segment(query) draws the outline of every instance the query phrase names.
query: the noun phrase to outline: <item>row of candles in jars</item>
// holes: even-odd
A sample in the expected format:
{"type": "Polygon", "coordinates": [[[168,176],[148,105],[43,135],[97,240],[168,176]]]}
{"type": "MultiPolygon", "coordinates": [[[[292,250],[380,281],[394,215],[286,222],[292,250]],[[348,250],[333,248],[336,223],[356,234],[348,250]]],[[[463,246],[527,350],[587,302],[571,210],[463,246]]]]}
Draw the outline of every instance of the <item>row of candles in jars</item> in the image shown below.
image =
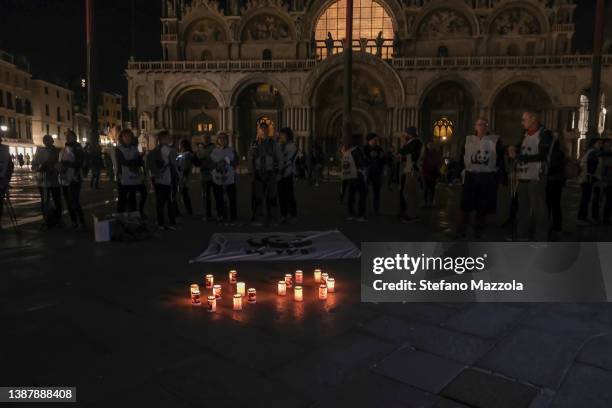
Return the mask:
{"type": "MultiPolygon", "coordinates": [[[[292,274],[286,274],[285,279],[278,282],[278,296],[286,296],[288,288],[294,288],[294,301],[303,301],[303,270],[296,270],[295,275],[295,282],[296,286],[293,285],[294,277],[292,274]]],[[[335,293],[335,279],[319,269],[314,269],[314,281],[319,284],[319,292],[318,296],[320,300],[326,300],[329,293],[335,293]]],[[[221,285],[214,283],[214,276],[208,273],[205,277],[205,285],[206,289],[212,289],[212,295],[207,297],[207,308],[209,312],[216,312],[216,301],[221,299],[221,285]]],[[[233,296],[233,310],[242,310],[242,300],[245,295],[245,290],[246,286],[244,282],[237,282],[237,270],[229,270],[229,284],[236,284],[236,292],[233,296]]],[[[191,301],[193,305],[201,305],[200,289],[198,284],[191,284],[190,289],[191,301]]],[[[256,288],[249,288],[246,293],[248,303],[256,303],[256,288]]]]}

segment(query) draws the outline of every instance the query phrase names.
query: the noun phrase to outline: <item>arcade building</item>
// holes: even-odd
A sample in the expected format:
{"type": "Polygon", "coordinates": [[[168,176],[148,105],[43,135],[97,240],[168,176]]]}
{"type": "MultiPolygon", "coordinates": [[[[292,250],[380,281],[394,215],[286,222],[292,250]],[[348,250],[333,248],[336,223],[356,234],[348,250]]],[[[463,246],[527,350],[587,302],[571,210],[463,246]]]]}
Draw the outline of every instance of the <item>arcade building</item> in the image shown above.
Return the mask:
{"type": "MultiPolygon", "coordinates": [[[[403,129],[411,125],[417,126],[423,139],[438,143],[446,155],[455,156],[478,116],[488,118],[492,131],[500,135],[505,144],[517,142],[521,138],[520,115],[525,109],[537,110],[548,127],[561,133],[568,154],[576,158],[584,145],[589,109],[599,109],[599,134],[612,137],[609,113],[612,103],[612,48],[607,46],[603,60],[600,106],[589,105],[592,56],[576,54],[573,47],[575,5],[569,0],[353,0],[353,128],[355,133],[377,132],[386,148],[397,147],[403,129]]],[[[291,126],[303,150],[318,142],[329,155],[336,152],[341,139],[343,88],[343,44],[346,9],[346,0],[228,0],[224,3],[208,0],[162,0],[162,61],[130,61],[126,71],[129,84],[128,103],[134,127],[138,129],[142,146],[152,148],[154,131],[168,128],[176,138],[191,138],[195,144],[204,135],[226,130],[240,155],[245,155],[259,122],[268,122],[272,129],[291,126]]]]}

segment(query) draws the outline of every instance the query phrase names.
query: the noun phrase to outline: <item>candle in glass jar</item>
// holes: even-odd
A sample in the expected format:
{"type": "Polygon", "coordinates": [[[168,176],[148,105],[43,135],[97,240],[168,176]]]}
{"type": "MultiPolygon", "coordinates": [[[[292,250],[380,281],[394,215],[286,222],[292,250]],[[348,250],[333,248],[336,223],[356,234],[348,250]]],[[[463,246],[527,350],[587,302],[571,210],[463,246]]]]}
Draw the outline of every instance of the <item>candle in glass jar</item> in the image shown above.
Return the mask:
{"type": "Polygon", "coordinates": [[[295,281],[296,285],[301,285],[303,282],[303,271],[301,270],[296,270],[295,275],[295,281]]]}
{"type": "Polygon", "coordinates": [[[211,296],[213,295],[207,297],[207,306],[208,312],[215,312],[216,310],[216,300],[215,296],[211,296]]]}
{"type": "Polygon", "coordinates": [[[253,288],[249,288],[247,292],[247,298],[249,303],[256,303],[256,290],[253,288]]]}
{"type": "Polygon", "coordinates": [[[235,284],[237,281],[237,271],[235,270],[230,270],[229,273],[229,283],[231,284],[235,284]]]}
{"type": "Polygon", "coordinates": [[[321,269],[315,269],[314,272],[314,277],[315,283],[320,283],[321,281],[321,269]]]}
{"type": "Polygon", "coordinates": [[[212,289],[214,282],[214,276],[211,274],[207,274],[205,278],[205,282],[206,286],[204,286],[208,289],[212,289]]]}
{"type": "Polygon", "coordinates": [[[296,286],[294,290],[294,300],[297,301],[303,301],[303,291],[302,286],[296,286]]]}
{"type": "Polygon", "coordinates": [[[334,293],[335,291],[335,279],[331,277],[328,277],[326,281],[327,288],[329,293],[334,293]]]}
{"type": "Polygon", "coordinates": [[[329,276],[328,273],[322,273],[321,276],[321,283],[326,283],[327,280],[329,276]]]}
{"type": "Polygon", "coordinates": [[[287,289],[288,288],[292,288],[293,286],[293,278],[292,274],[289,273],[285,275],[285,280],[287,289]]]}
{"type": "Polygon", "coordinates": [[[233,299],[233,310],[242,310],[242,296],[239,294],[234,294],[233,299]]]}
{"type": "Polygon", "coordinates": [[[319,287],[319,299],[322,300],[326,300],[327,298],[327,294],[328,292],[327,287],[326,285],[322,283],[319,287]]]}
{"type": "Polygon", "coordinates": [[[213,286],[213,293],[216,299],[221,299],[221,285],[218,284],[213,286]]]}
{"type": "Polygon", "coordinates": [[[200,296],[200,292],[199,285],[195,284],[191,284],[190,289],[190,293],[191,303],[195,305],[200,305],[201,303],[200,296]]]}
{"type": "Polygon", "coordinates": [[[246,295],[245,294],[245,283],[243,282],[237,282],[236,287],[236,292],[242,296],[246,295]]]}
{"type": "Polygon", "coordinates": [[[281,296],[285,296],[286,294],[286,287],[287,289],[286,281],[279,281],[278,284],[278,295],[281,296]]]}

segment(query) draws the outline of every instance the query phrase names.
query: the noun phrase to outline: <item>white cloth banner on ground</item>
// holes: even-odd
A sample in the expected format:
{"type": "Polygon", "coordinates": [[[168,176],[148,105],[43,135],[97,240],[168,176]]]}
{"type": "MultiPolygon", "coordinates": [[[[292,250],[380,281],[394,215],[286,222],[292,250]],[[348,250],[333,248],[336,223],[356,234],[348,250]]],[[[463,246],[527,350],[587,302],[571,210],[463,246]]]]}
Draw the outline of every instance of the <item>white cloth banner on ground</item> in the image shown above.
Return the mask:
{"type": "Polygon", "coordinates": [[[190,262],[253,261],[313,260],[330,259],[346,259],[357,258],[361,257],[361,251],[347,238],[338,230],[328,231],[279,232],[261,233],[214,233],[209,245],[205,252],[190,262]]]}

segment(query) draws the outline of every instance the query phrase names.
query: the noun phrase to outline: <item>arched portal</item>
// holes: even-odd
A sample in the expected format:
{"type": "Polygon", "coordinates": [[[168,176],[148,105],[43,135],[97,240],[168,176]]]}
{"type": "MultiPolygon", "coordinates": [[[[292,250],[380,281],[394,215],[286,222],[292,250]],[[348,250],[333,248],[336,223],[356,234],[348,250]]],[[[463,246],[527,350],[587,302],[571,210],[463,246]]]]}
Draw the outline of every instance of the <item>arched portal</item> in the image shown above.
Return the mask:
{"type": "Polygon", "coordinates": [[[236,111],[238,136],[237,143],[237,151],[241,156],[245,156],[251,143],[254,141],[258,124],[264,122],[268,124],[271,132],[273,132],[280,127],[284,102],[280,92],[277,88],[270,84],[266,83],[255,83],[246,87],[236,96],[237,104],[236,111]]]}
{"type": "Polygon", "coordinates": [[[190,137],[193,143],[197,143],[201,141],[203,136],[215,134],[221,128],[219,103],[211,93],[203,89],[195,88],[181,93],[176,99],[173,105],[173,129],[175,133],[184,137],[190,137]]]}
{"type": "Polygon", "coordinates": [[[494,131],[501,136],[506,145],[520,142],[523,132],[521,124],[521,117],[523,112],[527,110],[534,111],[541,115],[541,121],[545,123],[547,115],[551,107],[551,99],[543,89],[537,84],[525,81],[510,84],[501,90],[497,95],[493,104],[493,116],[494,120],[493,125],[494,131]]]}
{"type": "Polygon", "coordinates": [[[471,132],[473,126],[474,112],[474,99],[470,92],[462,85],[453,81],[444,81],[433,87],[425,96],[422,102],[421,113],[421,129],[423,141],[432,141],[440,146],[444,154],[455,158],[459,152],[465,136],[471,132]]]}

